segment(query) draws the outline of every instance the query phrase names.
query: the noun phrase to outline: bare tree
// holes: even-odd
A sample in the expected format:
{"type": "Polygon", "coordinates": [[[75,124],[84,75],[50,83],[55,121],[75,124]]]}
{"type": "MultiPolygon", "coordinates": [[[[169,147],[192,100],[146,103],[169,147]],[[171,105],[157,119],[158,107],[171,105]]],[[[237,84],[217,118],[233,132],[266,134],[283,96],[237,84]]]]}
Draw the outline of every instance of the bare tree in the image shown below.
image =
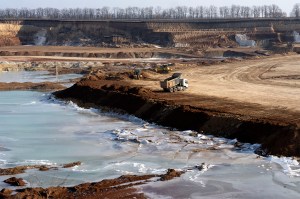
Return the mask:
{"type": "Polygon", "coordinates": [[[261,7],[259,6],[253,6],[252,8],[253,16],[254,18],[258,18],[261,17],[261,7]]]}
{"type": "MultiPolygon", "coordinates": [[[[26,9],[28,8],[14,9],[10,8],[6,9],[0,9],[0,17],[4,19],[24,19],[28,18],[39,19],[43,18],[50,19],[67,19],[82,20],[105,19],[181,19],[185,19],[189,18],[191,19],[214,18],[248,18],[252,17],[256,18],[261,17],[284,17],[287,15],[278,6],[273,4],[274,5],[257,6],[249,7],[245,6],[233,5],[230,7],[225,6],[217,8],[216,6],[212,6],[206,7],[202,6],[194,7],[179,6],[172,8],[163,9],[160,7],[147,7],[141,8],[137,7],[119,8],[112,8],[107,7],[97,8],[66,8],[64,9],[48,8],[26,9]]],[[[300,4],[296,4],[291,12],[291,16],[300,17],[300,4]]]]}
{"type": "Polygon", "coordinates": [[[291,13],[290,16],[293,17],[299,18],[300,16],[300,4],[298,3],[299,4],[295,4],[291,13]]]}
{"type": "Polygon", "coordinates": [[[230,11],[229,7],[225,6],[221,7],[219,9],[219,16],[222,18],[229,18],[230,16],[230,11]]]}

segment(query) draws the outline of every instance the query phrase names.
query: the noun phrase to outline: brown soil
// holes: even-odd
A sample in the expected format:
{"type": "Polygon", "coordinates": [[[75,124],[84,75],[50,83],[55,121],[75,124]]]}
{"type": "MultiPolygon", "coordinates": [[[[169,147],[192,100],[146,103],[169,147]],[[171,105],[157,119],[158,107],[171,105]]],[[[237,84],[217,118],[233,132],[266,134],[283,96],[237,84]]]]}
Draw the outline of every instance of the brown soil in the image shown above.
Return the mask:
{"type": "Polygon", "coordinates": [[[291,156],[300,156],[300,106],[299,102],[300,90],[300,84],[299,79],[286,78],[299,73],[295,68],[300,59],[297,55],[283,57],[279,56],[260,60],[252,60],[236,63],[218,65],[206,67],[199,67],[195,66],[183,67],[175,72],[182,72],[189,81],[190,87],[186,92],[166,93],[159,87],[157,79],[163,79],[169,75],[158,74],[147,80],[108,80],[99,78],[82,80],[72,87],[63,91],[55,93],[56,97],[75,100],[81,106],[109,107],[109,110],[115,109],[124,111],[137,116],[148,121],[180,129],[191,129],[202,133],[231,138],[238,138],[241,142],[261,143],[264,153],[269,154],[291,156]]]}
{"type": "Polygon", "coordinates": [[[24,171],[26,170],[30,168],[31,168],[33,167],[25,166],[19,166],[17,167],[11,168],[1,169],[0,167],[0,176],[7,175],[13,175],[18,174],[26,172],[24,171]]]}
{"type": "MultiPolygon", "coordinates": [[[[88,70],[87,69],[77,68],[59,68],[57,72],[59,72],[57,73],[61,75],[64,74],[87,74],[88,72],[88,70]]],[[[50,72],[50,74],[51,74],[55,75],[56,73],[56,69],[54,68],[46,69],[48,68],[44,69],[50,72]]]]}
{"type": "Polygon", "coordinates": [[[76,166],[81,165],[81,163],[79,160],[78,162],[74,162],[66,164],[65,163],[62,167],[64,168],[68,168],[76,166]]]}
{"type": "Polygon", "coordinates": [[[76,166],[81,164],[81,162],[79,161],[77,162],[76,162],[64,164],[58,167],[54,167],[43,165],[33,165],[19,166],[11,168],[3,168],[5,169],[0,168],[0,176],[10,175],[14,175],[24,173],[26,170],[31,169],[37,169],[41,171],[48,171],[50,169],[58,169],[59,167],[64,168],[68,168],[76,166]]]}
{"type": "Polygon", "coordinates": [[[22,178],[11,177],[11,178],[4,180],[4,182],[13,186],[25,186],[26,183],[25,182],[22,178]]]}
{"type": "Polygon", "coordinates": [[[90,183],[81,184],[73,187],[51,187],[46,189],[40,188],[29,188],[16,190],[16,195],[11,195],[12,192],[8,189],[3,189],[0,193],[0,198],[9,199],[21,199],[34,198],[38,199],[55,198],[85,199],[104,198],[135,198],[139,199],[146,198],[142,193],[138,193],[138,191],[135,186],[147,183],[151,181],[154,181],[153,177],[158,177],[160,181],[170,180],[176,177],[180,177],[180,175],[184,172],[180,171],[176,171],[173,169],[169,169],[166,174],[160,175],[143,175],[145,176],[130,175],[122,176],[116,179],[104,180],[100,182],[90,183]]]}
{"type": "Polygon", "coordinates": [[[59,83],[51,82],[47,82],[37,83],[27,82],[23,83],[17,82],[6,83],[0,82],[0,91],[15,90],[38,90],[42,91],[53,90],[60,90],[66,87],[64,87],[64,86],[59,83]]]}

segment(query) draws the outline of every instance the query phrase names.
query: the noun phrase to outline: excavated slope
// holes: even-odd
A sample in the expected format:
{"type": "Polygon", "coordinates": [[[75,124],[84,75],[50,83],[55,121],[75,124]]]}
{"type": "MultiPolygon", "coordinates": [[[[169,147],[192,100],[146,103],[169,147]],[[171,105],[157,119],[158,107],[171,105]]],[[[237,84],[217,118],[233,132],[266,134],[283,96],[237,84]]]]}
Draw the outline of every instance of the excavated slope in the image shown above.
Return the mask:
{"type": "Polygon", "coordinates": [[[134,21],[119,20],[113,21],[87,21],[55,20],[0,20],[0,37],[1,35],[0,45],[15,45],[19,44],[50,45],[89,46],[104,46],[106,47],[120,45],[124,46],[143,45],[143,43],[154,44],[165,46],[186,47],[194,47],[203,48],[221,46],[233,46],[237,45],[234,36],[237,34],[246,34],[249,38],[254,40],[260,45],[266,45],[270,42],[282,42],[293,41],[292,31],[300,31],[299,19],[289,18],[284,19],[231,19],[223,20],[219,19],[215,20],[184,20],[173,21],[168,20],[134,21]]]}
{"type": "Polygon", "coordinates": [[[113,110],[122,111],[126,113],[134,115],[147,121],[183,130],[194,130],[202,133],[231,138],[237,138],[239,141],[253,143],[262,143],[262,153],[267,154],[290,156],[296,156],[300,157],[300,131],[297,124],[286,122],[279,122],[270,118],[267,120],[262,120],[258,118],[247,119],[247,117],[241,117],[231,114],[206,110],[205,107],[195,107],[173,103],[160,99],[156,98],[156,94],[147,89],[128,85],[124,82],[119,82],[103,80],[94,81],[84,80],[67,89],[53,94],[60,99],[72,100],[84,107],[107,107],[109,111],[113,110]]]}

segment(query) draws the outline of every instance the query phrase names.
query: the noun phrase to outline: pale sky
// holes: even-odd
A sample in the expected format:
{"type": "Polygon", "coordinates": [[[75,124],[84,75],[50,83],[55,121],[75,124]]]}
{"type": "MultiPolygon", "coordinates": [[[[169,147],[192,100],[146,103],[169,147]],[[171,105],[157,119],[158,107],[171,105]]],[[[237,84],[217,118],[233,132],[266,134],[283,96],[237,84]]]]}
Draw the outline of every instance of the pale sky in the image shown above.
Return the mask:
{"type": "Polygon", "coordinates": [[[278,5],[281,9],[289,14],[293,7],[293,5],[300,2],[299,0],[210,0],[212,1],[204,0],[0,0],[0,8],[24,8],[22,7],[31,8],[44,7],[63,8],[96,8],[105,6],[114,7],[125,7],[134,6],[141,7],[152,6],[154,7],[159,6],[164,8],[168,8],[172,7],[185,5],[186,6],[205,6],[214,5],[219,7],[224,5],[229,6],[233,4],[238,5],[244,6],[263,5],[267,5],[274,4],[278,5]]]}

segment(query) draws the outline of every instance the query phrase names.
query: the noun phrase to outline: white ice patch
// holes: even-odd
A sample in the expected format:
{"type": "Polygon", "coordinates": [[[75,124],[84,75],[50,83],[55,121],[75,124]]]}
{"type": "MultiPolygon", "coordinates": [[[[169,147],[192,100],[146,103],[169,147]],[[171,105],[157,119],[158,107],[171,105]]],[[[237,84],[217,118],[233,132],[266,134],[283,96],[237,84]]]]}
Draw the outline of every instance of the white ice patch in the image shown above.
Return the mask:
{"type": "Polygon", "coordinates": [[[146,195],[148,198],[159,199],[175,199],[173,197],[164,195],[160,195],[156,193],[152,192],[147,192],[146,195]]]}
{"type": "Polygon", "coordinates": [[[72,169],[72,171],[82,173],[91,173],[100,172],[104,169],[100,168],[94,169],[81,169],[81,167],[76,165],[76,167],[75,165],[72,169]]]}
{"type": "Polygon", "coordinates": [[[118,163],[111,164],[105,167],[107,168],[112,167],[117,171],[123,174],[141,173],[144,174],[162,174],[166,172],[166,169],[158,168],[154,168],[159,165],[152,165],[152,167],[143,163],[133,162],[116,162],[118,163]]]}
{"type": "Polygon", "coordinates": [[[35,101],[33,101],[28,103],[22,104],[25,105],[34,105],[38,103],[35,101]]]}
{"type": "Polygon", "coordinates": [[[271,156],[265,159],[269,160],[267,161],[273,162],[279,164],[282,168],[284,173],[290,176],[299,177],[300,177],[300,165],[298,161],[290,157],[281,157],[271,156]]]}
{"type": "MultiPolygon", "coordinates": [[[[0,165],[3,165],[7,164],[7,160],[3,159],[0,159],[0,165]]],[[[0,154],[1,156],[5,156],[5,154],[0,154]]]]}
{"type": "Polygon", "coordinates": [[[238,42],[240,46],[247,47],[252,47],[256,45],[256,42],[253,40],[249,40],[247,36],[244,34],[236,34],[235,36],[236,42],[238,42]]]}
{"type": "Polygon", "coordinates": [[[40,46],[44,45],[46,41],[46,37],[47,31],[43,29],[44,30],[41,30],[34,35],[34,41],[35,45],[40,46]]]}
{"type": "Polygon", "coordinates": [[[21,165],[43,165],[52,166],[57,165],[57,164],[48,160],[26,160],[23,162],[19,162],[16,164],[21,165]]]}
{"type": "Polygon", "coordinates": [[[300,43],[300,36],[298,32],[294,31],[293,32],[294,42],[296,43],[300,43]]]}

